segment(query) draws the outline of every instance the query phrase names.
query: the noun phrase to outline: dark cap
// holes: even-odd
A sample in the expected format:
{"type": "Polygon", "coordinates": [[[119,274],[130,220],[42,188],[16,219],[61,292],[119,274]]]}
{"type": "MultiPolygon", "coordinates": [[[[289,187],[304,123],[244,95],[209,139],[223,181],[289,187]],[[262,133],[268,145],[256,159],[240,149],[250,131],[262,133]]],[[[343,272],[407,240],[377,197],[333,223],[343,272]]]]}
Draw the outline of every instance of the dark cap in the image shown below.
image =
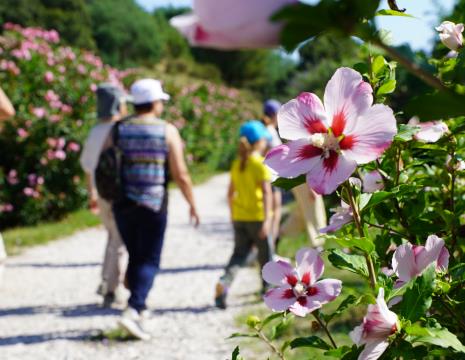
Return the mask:
{"type": "Polygon", "coordinates": [[[265,101],[263,107],[263,113],[267,116],[271,117],[277,114],[282,104],[278,101],[273,99],[268,99],[270,100],[265,101]]]}
{"type": "Polygon", "coordinates": [[[119,87],[110,83],[103,83],[98,86],[96,93],[97,99],[97,118],[102,119],[110,118],[119,113],[120,106],[121,102],[129,101],[128,95],[119,87]]]}

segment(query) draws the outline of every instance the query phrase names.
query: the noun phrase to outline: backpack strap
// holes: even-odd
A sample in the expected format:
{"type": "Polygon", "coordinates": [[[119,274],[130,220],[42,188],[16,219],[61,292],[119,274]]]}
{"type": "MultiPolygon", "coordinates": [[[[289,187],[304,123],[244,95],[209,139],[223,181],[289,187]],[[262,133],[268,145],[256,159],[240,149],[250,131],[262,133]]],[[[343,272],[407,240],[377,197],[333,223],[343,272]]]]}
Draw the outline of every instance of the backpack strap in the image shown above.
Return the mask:
{"type": "Polygon", "coordinates": [[[120,120],[115,122],[112,127],[111,132],[111,139],[112,143],[111,146],[117,146],[117,145],[119,138],[119,127],[122,122],[126,122],[135,116],[133,115],[129,115],[120,120]]]}

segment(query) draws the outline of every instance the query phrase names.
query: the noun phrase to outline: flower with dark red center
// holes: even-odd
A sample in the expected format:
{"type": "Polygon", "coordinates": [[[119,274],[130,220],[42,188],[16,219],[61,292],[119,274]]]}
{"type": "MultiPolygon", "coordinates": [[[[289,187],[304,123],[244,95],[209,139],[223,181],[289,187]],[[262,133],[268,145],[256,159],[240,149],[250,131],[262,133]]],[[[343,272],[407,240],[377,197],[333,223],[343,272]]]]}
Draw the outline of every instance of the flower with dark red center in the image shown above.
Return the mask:
{"type": "Polygon", "coordinates": [[[278,287],[271,289],[265,294],[264,298],[266,305],[274,311],[282,311],[289,310],[294,314],[302,317],[320,308],[325,304],[335,299],[341,293],[342,283],[340,280],[332,279],[326,279],[317,281],[321,276],[324,270],[324,264],[317,250],[304,248],[299,250],[296,256],[297,267],[293,268],[291,264],[282,260],[268,262],[263,268],[262,273],[263,279],[269,283],[278,287]]]}
{"type": "Polygon", "coordinates": [[[278,114],[278,124],[280,136],[290,141],[271,150],[267,155],[265,163],[282,177],[293,178],[303,174],[307,174],[307,185],[320,194],[330,194],[355,171],[357,164],[365,164],[378,158],[390,145],[397,130],[396,122],[392,109],[385,105],[379,104],[373,105],[372,89],[359,73],[349,68],[339,68],[325,87],[324,104],[314,93],[304,93],[282,106],[278,114]]]}

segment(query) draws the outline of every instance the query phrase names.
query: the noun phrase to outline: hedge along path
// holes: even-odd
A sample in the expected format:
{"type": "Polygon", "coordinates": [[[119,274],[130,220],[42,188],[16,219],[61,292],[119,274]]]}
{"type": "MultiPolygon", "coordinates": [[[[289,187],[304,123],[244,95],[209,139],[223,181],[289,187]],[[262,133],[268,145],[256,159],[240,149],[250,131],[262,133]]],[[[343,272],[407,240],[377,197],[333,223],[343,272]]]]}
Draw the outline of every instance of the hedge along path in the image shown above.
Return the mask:
{"type": "Polygon", "coordinates": [[[236,342],[224,339],[236,331],[234,317],[257,298],[254,292],[259,290],[259,280],[256,268],[246,268],[241,271],[230,293],[230,306],[225,312],[212,307],[214,286],[232,251],[232,234],[226,200],[228,175],[219,175],[194,190],[201,216],[202,224],[197,231],[187,224],[188,208],[177,189],[170,190],[169,228],[166,234],[161,273],[157,277],[148,302],[152,315],[146,325],[154,337],[150,342],[119,342],[91,339],[99,331],[115,328],[119,310],[104,310],[98,307],[99,297],[95,294],[100,278],[100,268],[105,242],[105,231],[101,228],[93,228],[47,245],[30,249],[19,256],[8,259],[0,295],[0,354],[2,359],[94,359],[221,360],[230,358],[236,342]]]}

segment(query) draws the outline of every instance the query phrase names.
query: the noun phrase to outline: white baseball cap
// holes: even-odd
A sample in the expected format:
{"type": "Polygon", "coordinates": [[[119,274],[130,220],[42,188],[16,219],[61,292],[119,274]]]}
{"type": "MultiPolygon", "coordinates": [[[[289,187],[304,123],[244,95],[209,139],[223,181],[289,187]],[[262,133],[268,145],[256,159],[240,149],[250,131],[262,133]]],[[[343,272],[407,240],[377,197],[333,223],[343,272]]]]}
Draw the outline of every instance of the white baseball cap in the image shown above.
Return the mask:
{"type": "Polygon", "coordinates": [[[158,100],[165,100],[165,101],[170,99],[170,95],[164,92],[160,81],[154,79],[146,78],[137,81],[133,83],[130,89],[130,93],[132,97],[132,102],[136,105],[151,103],[158,100]]]}

